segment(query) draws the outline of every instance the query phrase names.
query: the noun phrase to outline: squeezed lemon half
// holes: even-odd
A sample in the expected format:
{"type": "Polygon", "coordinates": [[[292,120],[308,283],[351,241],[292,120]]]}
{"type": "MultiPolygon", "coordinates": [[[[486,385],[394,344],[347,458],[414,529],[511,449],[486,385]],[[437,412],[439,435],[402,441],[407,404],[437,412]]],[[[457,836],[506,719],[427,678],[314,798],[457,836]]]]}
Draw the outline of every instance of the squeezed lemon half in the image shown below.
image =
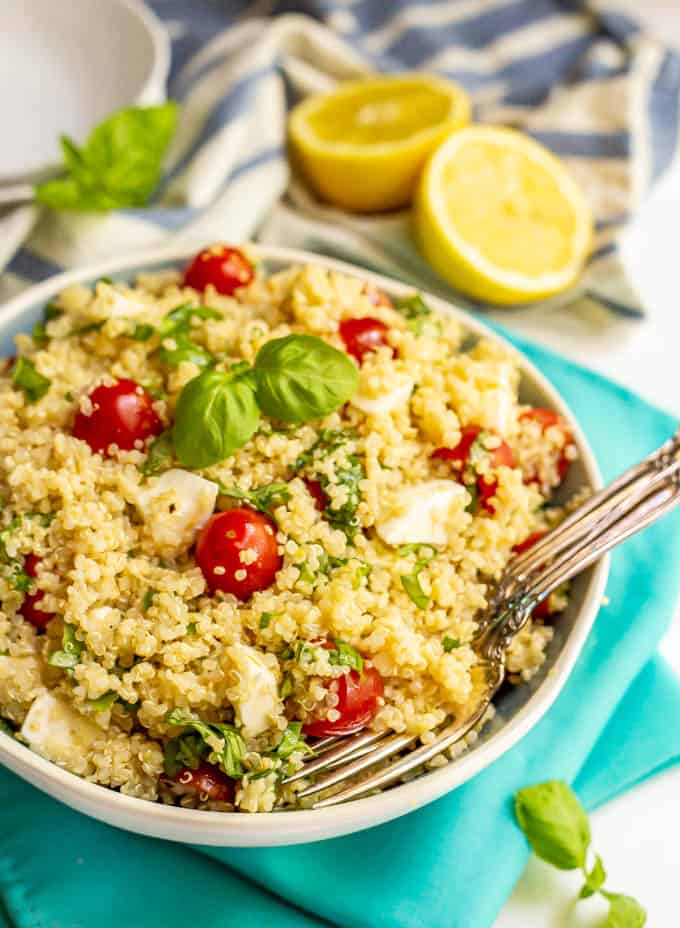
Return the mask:
{"type": "Polygon", "coordinates": [[[549,151],[529,137],[509,129],[473,125],[451,135],[432,155],[421,178],[414,213],[416,234],[424,256],[445,280],[461,291],[488,303],[513,304],[538,300],[568,288],[578,276],[589,253],[592,237],[592,216],[585,197],[562,163],[549,151]]]}
{"type": "Polygon", "coordinates": [[[403,206],[411,202],[420,174],[428,156],[449,133],[467,124],[470,118],[470,101],[464,90],[454,83],[430,76],[412,74],[407,76],[368,78],[344,83],[330,93],[310,97],[293,109],[289,121],[289,139],[292,158],[313,189],[321,198],[346,209],[358,212],[382,211],[403,206]]]}

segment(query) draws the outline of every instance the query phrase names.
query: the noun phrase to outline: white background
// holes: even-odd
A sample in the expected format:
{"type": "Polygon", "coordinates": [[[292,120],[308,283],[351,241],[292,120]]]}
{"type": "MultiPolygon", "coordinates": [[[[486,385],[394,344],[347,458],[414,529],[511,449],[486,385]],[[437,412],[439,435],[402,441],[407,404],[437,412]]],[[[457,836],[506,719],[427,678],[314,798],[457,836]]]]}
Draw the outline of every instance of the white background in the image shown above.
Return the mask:
{"type": "MultiPolygon", "coordinates": [[[[625,264],[650,316],[644,323],[604,320],[600,325],[576,318],[559,321],[539,313],[528,319],[516,320],[515,328],[635,389],[651,401],[680,416],[680,168],[669,175],[655,191],[624,238],[625,264]]],[[[680,918],[678,835],[680,831],[680,767],[649,780],[592,815],[593,844],[606,862],[611,889],[636,896],[648,908],[648,928],[679,928],[680,918]]],[[[597,928],[607,907],[598,900],[573,903],[582,882],[572,874],[559,872],[533,859],[493,928],[597,928]]],[[[680,0],[651,0],[643,5],[636,0],[615,3],[648,21],[650,29],[666,41],[680,46],[680,0]]],[[[662,645],[662,652],[680,674],[680,614],[676,614],[674,625],[662,645]]],[[[660,552],[660,556],[675,558],[680,570],[680,552],[660,552]]],[[[679,725],[680,719],[669,719],[669,724],[679,725]]]]}

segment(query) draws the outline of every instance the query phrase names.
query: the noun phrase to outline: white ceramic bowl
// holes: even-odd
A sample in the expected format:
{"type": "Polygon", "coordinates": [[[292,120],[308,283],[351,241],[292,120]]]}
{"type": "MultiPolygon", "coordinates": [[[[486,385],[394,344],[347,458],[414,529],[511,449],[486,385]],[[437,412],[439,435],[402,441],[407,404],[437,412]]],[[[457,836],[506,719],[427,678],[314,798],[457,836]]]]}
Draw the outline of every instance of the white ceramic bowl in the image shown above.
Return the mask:
{"type": "Polygon", "coordinates": [[[0,59],[0,124],[4,127],[0,158],[0,184],[30,180],[50,173],[61,160],[58,135],[65,132],[81,143],[92,127],[116,110],[134,103],[151,104],[162,100],[169,64],[169,42],[166,32],[151,11],[139,0],[4,0],[0,5],[0,34],[3,38],[0,59]]]}
{"type": "MultiPolygon", "coordinates": [[[[380,794],[327,809],[256,814],[209,812],[172,807],[133,798],[85,781],[52,764],[7,735],[0,733],[0,762],[37,787],[75,809],[116,826],[147,835],[186,842],[220,846],[269,846],[309,842],[365,829],[412,811],[461,785],[507,751],[536,724],[552,704],[567,680],[598,612],[607,577],[608,561],[604,559],[575,581],[569,609],[560,617],[545,665],[531,683],[511,689],[498,701],[496,718],[485,729],[476,745],[454,762],[380,794]]],[[[47,302],[64,287],[75,282],[91,282],[102,276],[129,280],[137,271],[184,265],[194,252],[175,248],[148,253],[145,257],[106,262],[90,269],[66,273],[33,287],[0,310],[0,357],[12,353],[11,336],[21,331],[29,331],[47,302]]],[[[522,373],[522,399],[534,405],[550,407],[564,415],[570,423],[581,457],[570,469],[566,493],[584,485],[594,488],[600,487],[600,475],[588,443],[570,411],[556,391],[526,358],[517,354],[522,373]]],[[[410,287],[333,260],[303,252],[259,246],[254,251],[273,269],[295,263],[313,263],[359,275],[397,297],[413,292],[410,287]]],[[[496,335],[471,316],[432,296],[426,296],[430,305],[461,320],[468,331],[499,340],[496,335]]]]}

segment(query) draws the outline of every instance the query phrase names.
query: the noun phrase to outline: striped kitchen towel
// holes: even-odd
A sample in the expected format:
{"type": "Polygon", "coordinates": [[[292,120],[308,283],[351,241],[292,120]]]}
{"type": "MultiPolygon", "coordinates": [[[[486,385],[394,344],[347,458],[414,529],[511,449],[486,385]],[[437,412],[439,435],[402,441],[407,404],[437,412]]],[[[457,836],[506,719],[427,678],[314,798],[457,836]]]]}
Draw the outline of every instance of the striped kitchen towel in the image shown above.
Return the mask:
{"type": "MultiPolygon", "coordinates": [[[[39,216],[24,247],[14,255],[0,281],[2,296],[62,268],[158,244],[160,239],[261,241],[302,247],[352,260],[451,298],[452,292],[420,258],[411,239],[407,212],[359,218],[320,204],[290,173],[285,154],[285,124],[287,109],[303,95],[332,87],[336,82],[378,70],[392,72],[408,69],[435,72],[459,81],[471,93],[477,120],[521,127],[561,156],[587,191],[597,219],[597,241],[590,265],[575,290],[554,299],[551,305],[577,300],[633,317],[642,311],[619,266],[616,242],[620,230],[652,184],[670,166],[677,154],[680,56],[644,34],[633,21],[604,2],[568,0],[326,0],[255,0],[247,5],[236,0],[151,0],[150,4],[172,39],[173,61],[168,94],[182,104],[182,115],[163,183],[153,206],[144,210],[123,210],[109,215],[49,213],[39,216]]],[[[26,238],[26,213],[3,231],[5,243],[26,238]]]]}

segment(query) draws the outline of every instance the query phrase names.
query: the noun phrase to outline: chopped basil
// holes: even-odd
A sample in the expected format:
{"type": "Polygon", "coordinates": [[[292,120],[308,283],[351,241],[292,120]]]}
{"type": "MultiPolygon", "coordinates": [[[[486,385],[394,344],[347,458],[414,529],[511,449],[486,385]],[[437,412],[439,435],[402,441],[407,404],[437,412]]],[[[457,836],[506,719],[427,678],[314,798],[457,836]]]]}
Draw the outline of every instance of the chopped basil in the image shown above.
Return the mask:
{"type": "Polygon", "coordinates": [[[417,336],[426,335],[432,337],[441,337],[442,329],[441,322],[424,300],[420,294],[416,293],[411,296],[396,301],[395,308],[406,318],[409,329],[417,336]]]}
{"type": "Polygon", "coordinates": [[[210,750],[208,746],[199,734],[189,733],[180,737],[171,739],[166,743],[163,761],[165,773],[170,777],[174,777],[183,768],[197,769],[200,765],[203,758],[210,750]]]}
{"type": "Polygon", "coordinates": [[[323,429],[314,444],[306,451],[301,454],[297,459],[294,465],[294,470],[298,471],[313,464],[317,458],[322,460],[326,458],[335,451],[356,438],[356,436],[353,432],[331,429],[323,429]]]}
{"type": "Polygon", "coordinates": [[[208,307],[196,306],[190,303],[178,305],[166,315],[160,325],[159,332],[161,339],[175,336],[181,333],[187,334],[190,330],[192,318],[207,319],[223,319],[222,313],[208,307]]]}
{"type": "Polygon", "coordinates": [[[335,639],[334,643],[337,649],[328,651],[329,661],[332,665],[339,665],[348,666],[362,675],[363,673],[363,659],[360,653],[350,645],[339,639],[335,639]]]}
{"type": "Polygon", "coordinates": [[[417,558],[411,573],[400,577],[402,586],[416,606],[421,609],[426,609],[429,604],[430,600],[420,584],[419,575],[436,555],[436,551],[430,546],[417,543],[404,545],[399,548],[399,554],[404,557],[415,553],[417,558]]]}
{"type": "Polygon", "coordinates": [[[12,566],[12,572],[9,579],[10,584],[14,590],[19,592],[28,593],[31,587],[32,581],[31,577],[26,572],[19,562],[14,562],[12,566]]]}
{"type": "Polygon", "coordinates": [[[289,758],[294,752],[300,752],[313,755],[314,753],[313,749],[306,743],[302,734],[302,723],[298,721],[293,722],[289,722],[280,742],[274,751],[275,756],[282,760],[289,758]]]}
{"type": "Polygon", "coordinates": [[[290,496],[290,491],[287,483],[277,482],[269,484],[247,491],[235,486],[227,487],[218,481],[220,495],[245,501],[255,508],[265,513],[273,507],[289,500],[290,496]]]}
{"type": "Polygon", "coordinates": [[[223,723],[206,723],[189,715],[180,709],[175,709],[168,714],[166,720],[170,725],[183,727],[196,732],[204,740],[211,750],[209,761],[218,763],[227,775],[233,778],[239,778],[244,774],[243,760],[246,750],[245,742],[240,734],[233,726],[223,723]],[[223,742],[219,747],[215,746],[216,742],[223,742]]]}
{"type": "Polygon", "coordinates": [[[34,324],[32,329],[31,336],[35,344],[40,347],[45,346],[49,341],[49,337],[47,336],[46,329],[44,322],[39,321],[34,324]]]}
{"type": "Polygon", "coordinates": [[[143,475],[147,477],[155,475],[169,468],[173,462],[174,458],[174,449],[172,435],[172,431],[168,429],[155,438],[149,446],[146,458],[140,468],[143,475]]]}
{"type": "Polygon", "coordinates": [[[99,320],[94,322],[85,324],[73,330],[68,334],[71,336],[79,336],[102,330],[107,320],[99,320]]]}
{"type": "Polygon", "coordinates": [[[50,302],[45,307],[43,313],[44,321],[48,322],[58,318],[62,316],[64,311],[58,306],[54,303],[50,302]]]}
{"type": "Polygon", "coordinates": [[[458,638],[454,638],[449,636],[445,636],[442,640],[442,645],[445,652],[448,653],[455,649],[461,647],[461,642],[458,638]]]}
{"type": "Polygon", "coordinates": [[[150,324],[136,323],[135,324],[132,330],[129,334],[134,341],[144,342],[148,340],[154,335],[155,331],[154,327],[150,324]]]}
{"type": "Polygon", "coordinates": [[[353,589],[358,589],[362,586],[362,581],[369,578],[372,569],[371,565],[363,561],[356,570],[352,579],[352,583],[353,589]]]}
{"type": "Polygon", "coordinates": [[[347,454],[347,464],[337,469],[332,480],[325,473],[315,471],[315,462],[327,458],[355,438],[353,434],[337,430],[326,429],[322,431],[319,437],[312,447],[298,457],[294,466],[295,470],[308,469],[318,480],[325,495],[330,500],[329,488],[333,486],[342,486],[346,488],[346,501],[339,507],[334,507],[331,501],[325,506],[323,515],[332,526],[343,531],[350,542],[354,539],[359,526],[357,511],[361,499],[360,484],[365,478],[365,471],[362,463],[356,454],[347,454]]]}
{"type": "Polygon", "coordinates": [[[142,601],[142,610],[145,612],[150,608],[153,602],[154,597],[157,591],[152,589],[148,589],[144,594],[142,601]]]}
{"type": "Polygon", "coordinates": [[[279,689],[279,695],[282,701],[286,699],[292,694],[294,688],[293,679],[291,674],[285,674],[279,689]]]}
{"type": "Polygon", "coordinates": [[[161,363],[167,366],[175,367],[184,362],[190,362],[201,368],[211,365],[215,362],[215,358],[205,349],[191,340],[188,335],[181,333],[172,336],[173,347],[166,347],[165,341],[161,346],[159,356],[161,363]]]}
{"type": "Polygon", "coordinates": [[[14,366],[12,373],[12,383],[23,391],[27,403],[32,404],[38,402],[48,391],[52,381],[38,372],[33,362],[25,357],[19,357],[14,366]]]}
{"type": "Polygon", "coordinates": [[[197,630],[197,626],[196,622],[191,622],[187,624],[186,635],[194,636],[197,630]]]}
{"type": "Polygon", "coordinates": [[[97,712],[110,710],[118,698],[117,692],[110,691],[95,699],[88,700],[90,706],[96,710],[97,712]]]}
{"type": "Polygon", "coordinates": [[[157,106],[124,108],[114,113],[92,130],[84,144],[80,146],[67,136],[61,136],[63,163],[62,176],[37,185],[35,189],[36,201],[55,210],[108,211],[123,207],[141,207],[146,205],[154,192],[161,174],[163,157],[175,130],[178,109],[176,103],[169,101],[157,106]]]}
{"type": "Polygon", "coordinates": [[[73,669],[80,661],[81,654],[85,648],[84,644],[76,638],[75,630],[75,626],[69,624],[65,624],[62,639],[62,649],[54,652],[48,657],[48,664],[68,671],[73,669]]]}
{"type": "Polygon", "coordinates": [[[263,630],[267,628],[270,624],[272,620],[275,616],[279,615],[281,613],[266,612],[266,611],[261,614],[259,624],[259,628],[263,630]]]}

